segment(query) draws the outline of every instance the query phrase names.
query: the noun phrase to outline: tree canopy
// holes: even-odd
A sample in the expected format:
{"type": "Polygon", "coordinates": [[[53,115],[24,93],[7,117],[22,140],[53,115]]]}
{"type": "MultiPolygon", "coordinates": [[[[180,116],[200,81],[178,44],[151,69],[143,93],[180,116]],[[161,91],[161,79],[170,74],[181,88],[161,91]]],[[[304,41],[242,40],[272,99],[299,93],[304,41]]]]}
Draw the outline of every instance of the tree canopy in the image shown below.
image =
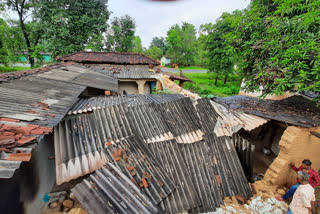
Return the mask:
{"type": "Polygon", "coordinates": [[[167,51],[166,39],[163,37],[154,37],[151,42],[150,47],[150,48],[155,47],[157,47],[162,50],[163,54],[164,55],[167,51]]]}
{"type": "Polygon", "coordinates": [[[245,89],[252,91],[257,89],[262,85],[264,94],[279,94],[285,91],[320,91],[320,14],[320,1],[314,0],[307,1],[305,0],[254,0],[246,11],[239,26],[239,37],[234,38],[234,44],[238,49],[241,54],[242,58],[240,65],[244,75],[246,84],[245,89]]]}
{"type": "Polygon", "coordinates": [[[84,0],[80,1],[66,0],[58,0],[52,1],[38,0],[34,12],[34,17],[39,20],[43,30],[42,38],[50,42],[49,43],[48,49],[54,56],[63,55],[82,50],[90,43],[95,49],[101,49],[98,47],[103,47],[102,40],[102,33],[106,32],[107,26],[107,20],[109,19],[110,13],[107,6],[107,0],[84,0]]]}
{"type": "Polygon", "coordinates": [[[163,53],[161,49],[155,46],[152,46],[152,47],[145,51],[145,54],[150,57],[154,59],[160,60],[163,55],[163,53]]]}
{"type": "Polygon", "coordinates": [[[195,56],[197,52],[197,47],[196,30],[194,25],[184,22],[181,27],[177,24],[171,27],[171,28],[167,33],[167,49],[168,47],[167,54],[172,58],[172,62],[175,63],[183,65],[190,65],[194,64],[195,60],[195,56]]]}
{"type": "Polygon", "coordinates": [[[108,32],[107,33],[107,40],[106,42],[107,50],[121,52],[127,52],[131,51],[134,47],[135,39],[135,32],[136,26],[135,22],[132,17],[128,16],[130,15],[126,15],[121,17],[116,17],[112,19],[110,28],[108,32]]]}

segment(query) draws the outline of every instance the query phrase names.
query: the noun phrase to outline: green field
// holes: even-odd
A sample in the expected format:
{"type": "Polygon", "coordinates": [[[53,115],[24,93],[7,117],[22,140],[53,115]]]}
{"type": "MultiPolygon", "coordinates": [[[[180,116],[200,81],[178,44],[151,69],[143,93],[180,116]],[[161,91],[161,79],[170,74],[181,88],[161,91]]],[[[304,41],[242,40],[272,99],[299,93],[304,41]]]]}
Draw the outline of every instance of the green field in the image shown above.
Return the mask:
{"type": "Polygon", "coordinates": [[[223,81],[223,76],[219,77],[219,79],[217,83],[217,86],[214,85],[215,77],[216,79],[216,74],[212,73],[184,73],[183,75],[187,77],[194,82],[191,83],[189,82],[184,83],[184,88],[193,92],[197,93],[201,96],[206,96],[210,95],[222,97],[227,96],[237,95],[239,93],[242,77],[241,77],[237,75],[230,75],[228,79],[228,81],[224,86],[223,81]]]}
{"type": "Polygon", "coordinates": [[[30,69],[30,67],[14,67],[0,66],[0,73],[3,73],[15,71],[26,70],[30,69]]]}

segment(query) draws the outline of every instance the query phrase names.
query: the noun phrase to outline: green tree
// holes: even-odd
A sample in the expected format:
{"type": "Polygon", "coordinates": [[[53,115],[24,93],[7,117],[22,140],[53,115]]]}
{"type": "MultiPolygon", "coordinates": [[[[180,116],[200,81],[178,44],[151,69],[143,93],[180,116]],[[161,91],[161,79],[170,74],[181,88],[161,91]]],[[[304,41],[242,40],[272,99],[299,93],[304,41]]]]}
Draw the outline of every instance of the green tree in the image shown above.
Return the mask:
{"type": "Polygon", "coordinates": [[[167,51],[167,48],[166,41],[164,37],[154,37],[151,42],[150,47],[151,49],[154,46],[160,48],[163,52],[164,55],[167,51]]]}
{"type": "Polygon", "coordinates": [[[128,16],[130,15],[126,15],[119,18],[117,17],[113,18],[111,22],[111,28],[110,28],[108,33],[107,34],[107,39],[106,43],[107,49],[111,51],[124,52],[128,52],[132,50],[134,46],[135,38],[135,31],[136,27],[135,22],[132,17],[128,16]]]}
{"type": "Polygon", "coordinates": [[[134,42],[134,46],[132,52],[139,53],[143,53],[143,49],[141,40],[139,36],[136,36],[134,42]]]}
{"type": "MultiPolygon", "coordinates": [[[[35,21],[36,20],[28,21],[27,22],[27,17],[31,16],[34,8],[34,2],[31,0],[8,0],[4,2],[6,6],[18,15],[18,21],[16,26],[19,27],[24,39],[24,45],[26,52],[27,50],[26,55],[31,67],[34,67],[35,63],[35,59],[34,52],[36,47],[39,43],[42,33],[42,29],[39,25],[39,22],[35,21]]],[[[4,5],[3,2],[2,5],[4,5]]]]}
{"type": "Polygon", "coordinates": [[[167,54],[172,58],[172,62],[175,63],[185,65],[190,65],[194,64],[195,60],[195,57],[197,53],[197,45],[196,30],[194,26],[194,25],[184,22],[181,27],[179,25],[175,25],[171,27],[171,28],[167,33],[167,45],[168,49],[167,54]]]}
{"type": "Polygon", "coordinates": [[[35,1],[34,16],[36,19],[40,20],[43,31],[44,30],[42,39],[47,42],[47,49],[52,52],[53,56],[64,55],[77,51],[84,50],[87,46],[95,50],[99,50],[103,47],[102,34],[107,30],[107,20],[109,19],[110,13],[107,6],[107,0],[83,0],[79,1],[69,0],[56,0],[54,1],[40,0],[35,1]]]}
{"type": "Polygon", "coordinates": [[[214,72],[218,75],[216,75],[215,85],[217,84],[218,76],[220,75],[224,75],[224,84],[226,84],[228,76],[233,72],[233,68],[237,59],[237,54],[232,44],[233,40],[235,36],[235,32],[237,29],[236,25],[241,17],[242,12],[237,10],[232,13],[223,13],[221,17],[217,20],[215,24],[202,25],[202,29],[205,33],[201,39],[205,44],[205,48],[207,52],[208,62],[207,66],[210,72],[214,72]]]}
{"type": "Polygon", "coordinates": [[[246,85],[245,89],[249,91],[259,90],[259,86],[263,86],[263,95],[270,94],[279,94],[286,91],[320,91],[320,1],[314,0],[307,1],[305,0],[262,0],[252,0],[250,7],[246,10],[241,23],[239,41],[235,41],[235,48],[237,46],[243,57],[241,61],[240,67],[243,71],[246,85]]]}
{"type": "Polygon", "coordinates": [[[150,57],[154,59],[160,60],[163,55],[163,53],[161,49],[155,46],[152,46],[152,47],[145,51],[145,54],[150,57]]]}
{"type": "Polygon", "coordinates": [[[4,46],[4,35],[5,37],[4,33],[6,26],[6,22],[2,19],[0,19],[0,63],[6,65],[8,64],[8,54],[7,50],[4,46]]]}

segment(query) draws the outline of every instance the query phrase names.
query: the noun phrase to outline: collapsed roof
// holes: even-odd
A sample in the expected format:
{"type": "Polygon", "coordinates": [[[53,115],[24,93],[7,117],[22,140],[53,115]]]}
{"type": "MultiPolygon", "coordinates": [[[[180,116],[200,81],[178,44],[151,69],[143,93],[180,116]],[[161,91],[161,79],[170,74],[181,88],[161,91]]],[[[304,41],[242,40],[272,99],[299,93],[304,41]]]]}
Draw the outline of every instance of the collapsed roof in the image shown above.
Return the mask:
{"type": "Polygon", "coordinates": [[[7,178],[12,177],[15,170],[20,167],[21,161],[30,161],[32,148],[41,140],[43,136],[52,132],[52,128],[60,122],[68,111],[78,100],[79,95],[88,87],[91,87],[103,90],[117,91],[119,81],[108,76],[101,74],[79,65],[65,64],[56,64],[51,66],[25,71],[21,71],[2,74],[0,76],[0,148],[2,152],[0,159],[0,178],[7,178]]]}
{"type": "MultiPolygon", "coordinates": [[[[124,175],[139,187],[140,193],[151,200],[153,206],[159,206],[168,213],[177,213],[185,211],[196,212],[206,212],[213,211],[222,204],[224,197],[238,195],[246,197],[251,196],[251,191],[249,187],[231,139],[227,137],[217,137],[214,132],[214,124],[217,120],[215,111],[210,101],[202,98],[195,106],[190,99],[180,95],[137,95],[135,96],[109,97],[99,97],[82,100],[74,108],[69,111],[69,115],[59,125],[55,131],[57,135],[55,142],[56,154],[57,178],[58,182],[65,182],[89,173],[100,168],[107,162],[112,164],[120,173],[115,173],[116,176],[124,175]]],[[[117,184],[104,183],[106,178],[98,170],[91,175],[100,178],[95,180],[90,178],[77,185],[73,190],[89,213],[103,213],[107,206],[115,211],[123,210],[129,213],[132,208],[126,205],[125,193],[118,197],[116,201],[110,199],[109,195],[118,190],[117,184]],[[84,200],[89,197],[96,198],[99,191],[100,200],[84,200]],[[105,207],[98,212],[94,207],[105,207]],[[85,186],[86,191],[78,191],[85,186]]]]}
{"type": "Polygon", "coordinates": [[[288,98],[281,100],[272,100],[260,99],[252,97],[242,96],[237,96],[218,98],[213,98],[214,102],[221,104],[226,108],[238,112],[242,112],[258,116],[263,118],[270,119],[286,123],[286,124],[293,125],[310,128],[316,126],[320,126],[320,109],[315,102],[300,96],[295,95],[288,98]]]}
{"type": "Polygon", "coordinates": [[[69,55],[58,58],[59,61],[69,62],[69,61],[81,63],[93,63],[114,64],[137,65],[159,65],[161,64],[157,61],[141,53],[137,53],[109,52],[78,52],[69,55]]]}

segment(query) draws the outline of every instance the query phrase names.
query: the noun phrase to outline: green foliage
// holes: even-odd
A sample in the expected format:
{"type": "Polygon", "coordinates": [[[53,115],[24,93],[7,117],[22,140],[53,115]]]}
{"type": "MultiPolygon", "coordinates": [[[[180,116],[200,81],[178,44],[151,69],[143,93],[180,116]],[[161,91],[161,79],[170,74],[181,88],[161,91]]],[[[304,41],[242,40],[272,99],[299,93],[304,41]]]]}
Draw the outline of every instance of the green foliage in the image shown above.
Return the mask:
{"type": "Polygon", "coordinates": [[[218,75],[224,75],[226,82],[228,75],[232,74],[234,66],[238,59],[235,49],[232,45],[233,40],[235,36],[236,27],[235,23],[240,19],[242,12],[240,11],[234,11],[232,14],[228,13],[223,13],[221,17],[217,20],[215,24],[211,24],[211,23],[201,26],[201,35],[199,39],[205,46],[206,53],[205,54],[208,59],[207,66],[210,72],[214,72],[218,75]]]}
{"type": "Polygon", "coordinates": [[[197,53],[197,49],[196,30],[194,26],[194,25],[184,22],[181,27],[179,25],[175,25],[171,27],[171,28],[167,33],[167,45],[168,49],[167,51],[167,55],[171,57],[171,62],[174,63],[181,65],[193,65],[195,61],[195,57],[197,53]]]}
{"type": "Polygon", "coordinates": [[[43,40],[47,41],[47,45],[48,51],[52,52],[53,56],[64,55],[78,51],[83,50],[87,45],[94,50],[100,50],[103,46],[101,38],[102,33],[106,31],[107,27],[106,23],[109,18],[110,13],[107,7],[107,0],[84,0],[80,1],[66,0],[56,0],[54,1],[38,0],[35,5],[33,13],[34,17],[39,20],[43,31],[42,38],[43,40]]]}
{"type": "Polygon", "coordinates": [[[200,96],[205,97],[219,96],[220,97],[235,95],[239,93],[242,77],[234,74],[229,76],[229,81],[225,84],[223,84],[223,79],[219,79],[217,85],[218,86],[214,86],[214,82],[217,74],[210,72],[206,73],[184,73],[184,75],[188,78],[194,82],[185,82],[184,84],[184,88],[191,91],[199,94],[200,96]]]}
{"type": "Polygon", "coordinates": [[[134,41],[134,45],[133,50],[132,52],[139,53],[143,53],[144,50],[143,49],[141,39],[139,36],[136,36],[134,41]]]}
{"type": "Polygon", "coordinates": [[[111,29],[109,29],[107,36],[107,40],[106,47],[107,45],[107,50],[111,51],[124,52],[128,52],[132,50],[134,46],[135,40],[135,31],[136,27],[135,22],[132,17],[128,16],[130,15],[126,15],[124,16],[119,18],[117,17],[113,18],[111,22],[111,29]]]}
{"type": "Polygon", "coordinates": [[[163,55],[163,53],[161,49],[155,46],[152,46],[152,47],[145,51],[145,54],[150,57],[154,59],[160,60],[163,55]]]}
{"type": "Polygon", "coordinates": [[[286,91],[299,91],[303,90],[308,91],[320,91],[320,9],[320,1],[316,0],[282,0],[266,1],[254,0],[246,11],[241,21],[240,29],[240,34],[234,45],[241,52],[242,58],[240,66],[244,74],[246,85],[245,89],[251,91],[258,90],[261,84],[264,88],[263,95],[270,94],[280,94],[286,91]]]}
{"type": "Polygon", "coordinates": [[[206,68],[195,66],[188,66],[186,67],[179,67],[180,69],[185,70],[208,70],[206,68]]]}
{"type": "Polygon", "coordinates": [[[154,37],[151,42],[150,47],[151,48],[155,46],[156,47],[160,48],[162,50],[163,54],[164,55],[167,51],[168,47],[167,49],[166,41],[164,37],[154,37]]]}
{"type": "Polygon", "coordinates": [[[4,66],[0,66],[0,73],[3,73],[15,71],[26,70],[30,69],[30,67],[12,67],[4,66]]]}

